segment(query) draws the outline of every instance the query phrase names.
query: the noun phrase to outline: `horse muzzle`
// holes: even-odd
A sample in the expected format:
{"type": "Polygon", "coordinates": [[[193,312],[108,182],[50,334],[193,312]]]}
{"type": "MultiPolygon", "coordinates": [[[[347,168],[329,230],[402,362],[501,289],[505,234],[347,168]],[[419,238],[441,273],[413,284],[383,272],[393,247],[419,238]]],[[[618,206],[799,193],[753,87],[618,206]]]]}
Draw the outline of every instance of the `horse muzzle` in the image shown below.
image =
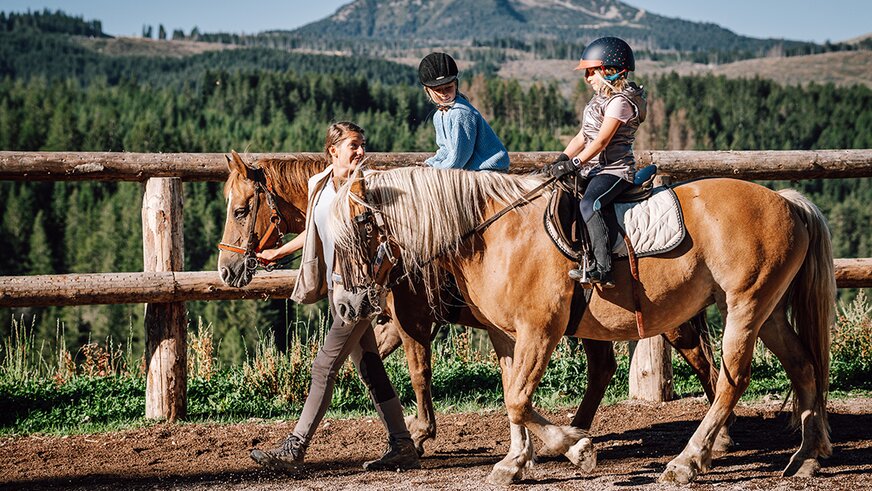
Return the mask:
{"type": "Polygon", "coordinates": [[[233,261],[222,267],[219,263],[218,273],[223,283],[231,287],[240,288],[244,287],[252,281],[257,265],[256,259],[252,256],[240,258],[242,260],[233,261]]]}
{"type": "Polygon", "coordinates": [[[371,288],[354,291],[350,291],[339,287],[334,290],[333,295],[333,301],[336,313],[343,322],[349,324],[355,324],[361,321],[379,314],[383,311],[385,296],[376,290],[371,288]]]}

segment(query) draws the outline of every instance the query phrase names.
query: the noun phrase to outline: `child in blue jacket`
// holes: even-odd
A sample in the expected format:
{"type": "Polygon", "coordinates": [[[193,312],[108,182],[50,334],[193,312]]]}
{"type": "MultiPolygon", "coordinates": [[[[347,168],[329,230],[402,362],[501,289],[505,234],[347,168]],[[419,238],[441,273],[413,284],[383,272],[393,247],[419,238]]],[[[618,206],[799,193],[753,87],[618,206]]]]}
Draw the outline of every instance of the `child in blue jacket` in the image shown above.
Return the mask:
{"type": "Polygon", "coordinates": [[[428,97],[438,107],[433,116],[438,148],[436,155],[426,160],[427,165],[439,168],[454,168],[470,170],[484,170],[507,171],[509,167],[508,153],[505,147],[484,118],[457,89],[458,68],[452,57],[445,53],[435,52],[424,57],[420,63],[418,71],[419,79],[428,97]]]}

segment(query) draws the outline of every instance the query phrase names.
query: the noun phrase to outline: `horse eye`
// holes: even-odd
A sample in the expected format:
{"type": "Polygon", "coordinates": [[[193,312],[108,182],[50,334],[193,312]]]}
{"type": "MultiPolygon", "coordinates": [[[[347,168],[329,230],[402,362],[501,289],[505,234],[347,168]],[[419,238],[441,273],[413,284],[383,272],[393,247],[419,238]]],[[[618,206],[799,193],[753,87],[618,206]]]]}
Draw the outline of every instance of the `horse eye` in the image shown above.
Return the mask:
{"type": "Polygon", "coordinates": [[[249,211],[247,206],[245,207],[238,208],[234,210],[234,215],[237,220],[241,220],[243,219],[248,215],[249,211]]]}

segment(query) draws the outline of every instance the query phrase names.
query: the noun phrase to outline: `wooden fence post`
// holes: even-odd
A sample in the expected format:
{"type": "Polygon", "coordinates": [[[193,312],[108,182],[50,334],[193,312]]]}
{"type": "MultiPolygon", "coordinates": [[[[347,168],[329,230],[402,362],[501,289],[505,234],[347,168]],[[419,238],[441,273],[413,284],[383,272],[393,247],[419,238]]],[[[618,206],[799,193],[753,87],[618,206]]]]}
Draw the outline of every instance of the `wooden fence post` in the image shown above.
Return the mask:
{"type": "MultiPolygon", "coordinates": [[[[671,347],[662,336],[655,336],[630,343],[630,352],[631,360],[629,378],[629,395],[631,399],[637,399],[655,402],[664,402],[672,399],[674,395],[673,386],[673,375],[671,359],[671,347]]],[[[670,183],[670,177],[661,175],[655,178],[655,186],[666,185],[670,183]]]]}
{"type": "MultiPolygon", "coordinates": [[[[171,422],[186,416],[187,355],[186,350],[186,311],[184,302],[145,304],[145,323],[147,354],[146,419],[164,419],[171,422]]],[[[150,178],[146,182],[142,208],[144,272],[183,271],[183,244],[182,183],[180,178],[150,178]]]]}
{"type": "Polygon", "coordinates": [[[664,402],[674,399],[673,374],[671,359],[671,346],[660,335],[629,343],[631,360],[629,378],[629,395],[631,399],[635,399],[656,402],[664,402]]]}

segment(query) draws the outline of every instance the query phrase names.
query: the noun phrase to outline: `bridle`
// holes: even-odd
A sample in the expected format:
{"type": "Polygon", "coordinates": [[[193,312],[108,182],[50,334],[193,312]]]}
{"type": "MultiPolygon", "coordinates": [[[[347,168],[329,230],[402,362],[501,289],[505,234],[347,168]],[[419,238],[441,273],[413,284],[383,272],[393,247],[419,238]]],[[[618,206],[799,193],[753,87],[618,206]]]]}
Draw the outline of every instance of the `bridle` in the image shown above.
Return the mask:
{"type": "Polygon", "coordinates": [[[342,270],[343,286],[351,292],[356,293],[362,289],[364,290],[370,313],[375,316],[382,312],[380,300],[384,292],[393,286],[385,286],[389,277],[390,269],[399,262],[392,250],[391,243],[394,242],[385,224],[381,211],[369,208],[353,217],[360,239],[362,259],[367,257],[367,251],[363,250],[366,244],[370,244],[377,233],[379,243],[373,256],[369,261],[370,272],[368,277],[349,266],[348,261],[341,261],[340,266],[342,270]],[[389,265],[387,272],[383,272],[383,267],[389,265]]]}
{"type": "Polygon", "coordinates": [[[259,265],[270,271],[275,268],[276,263],[256,256],[256,254],[266,249],[278,246],[283,243],[284,234],[281,229],[281,225],[284,221],[276,205],[276,198],[272,180],[270,176],[266,174],[262,168],[246,168],[246,178],[254,183],[255,192],[248,220],[246,234],[248,238],[244,248],[221,242],[217,245],[218,249],[243,255],[246,270],[253,273],[259,265]],[[270,226],[259,241],[255,229],[261,194],[265,196],[266,202],[270,209],[270,226]],[[275,241],[269,241],[274,233],[278,233],[275,241]]]}

